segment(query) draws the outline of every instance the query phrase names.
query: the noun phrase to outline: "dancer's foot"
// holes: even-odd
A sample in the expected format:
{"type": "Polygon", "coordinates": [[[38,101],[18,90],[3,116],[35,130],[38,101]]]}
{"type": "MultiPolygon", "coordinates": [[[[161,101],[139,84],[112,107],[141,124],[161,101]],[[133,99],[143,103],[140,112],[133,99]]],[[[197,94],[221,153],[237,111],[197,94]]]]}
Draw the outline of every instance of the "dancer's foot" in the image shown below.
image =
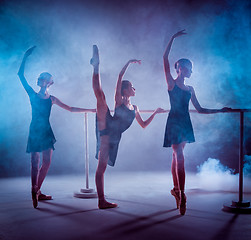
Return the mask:
{"type": "Polygon", "coordinates": [[[31,191],[32,196],[33,206],[35,208],[37,208],[38,204],[38,200],[39,190],[37,186],[33,186],[35,187],[32,187],[32,193],[31,191]]]}
{"type": "Polygon", "coordinates": [[[108,202],[105,200],[99,200],[99,204],[98,205],[99,209],[102,209],[115,208],[118,206],[117,204],[108,202]]]}
{"type": "Polygon", "coordinates": [[[90,61],[90,64],[94,66],[94,67],[99,65],[99,53],[97,45],[93,45],[93,56],[90,61]]]}
{"type": "Polygon", "coordinates": [[[180,201],[180,191],[175,189],[174,187],[170,192],[171,192],[171,194],[175,197],[177,208],[178,209],[179,209],[180,201]]]}
{"type": "Polygon", "coordinates": [[[48,200],[52,200],[52,196],[43,194],[43,192],[42,194],[40,190],[39,189],[38,201],[48,200]]]}
{"type": "Polygon", "coordinates": [[[185,214],[186,210],[186,196],[184,192],[181,192],[180,207],[180,214],[183,215],[185,214]]]}

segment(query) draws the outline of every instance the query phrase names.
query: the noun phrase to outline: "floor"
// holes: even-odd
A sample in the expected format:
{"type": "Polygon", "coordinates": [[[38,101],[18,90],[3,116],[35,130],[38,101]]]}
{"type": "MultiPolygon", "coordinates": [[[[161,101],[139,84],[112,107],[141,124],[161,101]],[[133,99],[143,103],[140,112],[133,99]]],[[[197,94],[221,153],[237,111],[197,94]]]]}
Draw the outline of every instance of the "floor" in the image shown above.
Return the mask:
{"type": "MultiPolygon", "coordinates": [[[[181,216],[175,206],[174,198],[170,195],[171,183],[171,175],[163,172],[114,172],[107,172],[105,180],[106,197],[111,201],[118,203],[119,207],[115,209],[103,210],[97,209],[97,198],[87,199],[75,198],[74,193],[85,187],[85,176],[48,176],[42,189],[44,193],[53,194],[53,200],[40,202],[37,209],[33,209],[30,194],[30,181],[29,177],[19,178],[0,179],[0,207],[1,211],[0,220],[0,239],[55,239],[90,239],[94,240],[99,239],[127,240],[140,239],[168,239],[205,240],[209,239],[224,240],[251,239],[251,214],[235,214],[222,211],[223,203],[231,204],[231,201],[238,197],[238,189],[216,190],[201,188],[199,176],[192,174],[187,174],[186,190],[187,200],[187,215],[181,216]]],[[[245,179],[245,198],[251,201],[251,179],[245,179]]],[[[90,174],[90,186],[94,188],[94,176],[90,174]]]]}

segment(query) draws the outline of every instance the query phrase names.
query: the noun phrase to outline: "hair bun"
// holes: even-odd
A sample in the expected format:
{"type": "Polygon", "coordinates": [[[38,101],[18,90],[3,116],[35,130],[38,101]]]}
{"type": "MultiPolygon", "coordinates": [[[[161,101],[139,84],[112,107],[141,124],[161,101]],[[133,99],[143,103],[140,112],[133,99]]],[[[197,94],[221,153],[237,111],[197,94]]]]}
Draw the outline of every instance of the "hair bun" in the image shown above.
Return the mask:
{"type": "Polygon", "coordinates": [[[49,81],[51,79],[52,75],[51,74],[47,72],[44,72],[40,74],[38,78],[40,80],[48,80],[49,81]]]}

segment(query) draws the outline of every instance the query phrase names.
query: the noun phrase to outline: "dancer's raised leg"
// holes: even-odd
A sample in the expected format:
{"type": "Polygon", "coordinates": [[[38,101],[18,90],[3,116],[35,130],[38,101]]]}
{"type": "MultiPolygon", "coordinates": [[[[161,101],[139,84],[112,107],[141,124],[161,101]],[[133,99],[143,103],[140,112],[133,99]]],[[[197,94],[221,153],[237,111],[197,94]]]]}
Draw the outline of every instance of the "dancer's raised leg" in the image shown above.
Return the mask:
{"type": "MultiPolygon", "coordinates": [[[[105,200],[104,193],[104,175],[107,165],[109,154],[109,135],[100,136],[100,147],[98,159],[98,166],[96,172],[95,178],[99,201],[98,205],[100,209],[113,208],[118,206],[114,203],[110,203],[105,200]]],[[[101,131],[106,129],[106,116],[108,109],[104,93],[101,87],[101,84],[99,76],[99,54],[98,49],[95,44],[93,47],[93,56],[90,62],[93,66],[93,77],[92,81],[94,93],[96,97],[97,101],[97,109],[98,129],[101,131]]]]}

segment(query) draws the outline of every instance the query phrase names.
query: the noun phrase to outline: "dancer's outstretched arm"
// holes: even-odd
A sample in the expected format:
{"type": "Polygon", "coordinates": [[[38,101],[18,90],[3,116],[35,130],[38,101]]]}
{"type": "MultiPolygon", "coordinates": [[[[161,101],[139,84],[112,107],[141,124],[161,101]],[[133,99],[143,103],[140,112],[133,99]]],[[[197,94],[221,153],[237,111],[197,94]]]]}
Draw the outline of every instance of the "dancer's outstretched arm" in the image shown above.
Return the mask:
{"type": "Polygon", "coordinates": [[[200,113],[205,114],[209,114],[222,112],[226,112],[231,110],[231,108],[225,107],[221,109],[209,109],[201,107],[201,106],[198,101],[194,90],[192,86],[189,86],[191,93],[192,93],[191,100],[196,110],[200,113]]]}
{"type": "Polygon", "coordinates": [[[129,60],[122,69],[119,74],[116,87],[115,96],[115,107],[118,106],[120,106],[122,103],[122,96],[121,91],[122,83],[122,79],[124,75],[124,74],[127,69],[129,65],[129,64],[134,63],[139,63],[140,65],[141,61],[142,60],[133,59],[131,60],[129,60]]]}
{"type": "Polygon", "coordinates": [[[148,119],[144,121],[141,116],[139,110],[137,106],[133,106],[135,107],[135,112],[136,116],[135,116],[137,121],[142,128],[144,128],[148,126],[151,122],[156,114],[160,113],[164,113],[165,111],[165,110],[161,108],[157,108],[154,112],[148,119]]]}
{"type": "Polygon", "coordinates": [[[166,81],[168,86],[168,89],[172,89],[174,85],[174,80],[172,76],[171,77],[170,68],[169,60],[168,59],[171,48],[172,45],[175,38],[184,35],[185,33],[186,35],[185,30],[182,30],[173,35],[170,40],[166,48],[165,52],[163,56],[164,64],[164,69],[166,77],[166,81]]]}
{"type": "Polygon", "coordinates": [[[64,109],[71,112],[96,112],[96,109],[92,109],[78,108],[69,106],[60,101],[59,99],[54,96],[51,96],[52,102],[54,104],[55,104],[64,109]]]}
{"type": "Polygon", "coordinates": [[[29,56],[31,55],[36,46],[34,46],[32,47],[25,52],[23,59],[18,72],[18,75],[23,86],[27,93],[31,91],[33,91],[33,90],[29,84],[28,83],[25,77],[24,78],[24,74],[25,64],[28,57],[29,56]]]}

